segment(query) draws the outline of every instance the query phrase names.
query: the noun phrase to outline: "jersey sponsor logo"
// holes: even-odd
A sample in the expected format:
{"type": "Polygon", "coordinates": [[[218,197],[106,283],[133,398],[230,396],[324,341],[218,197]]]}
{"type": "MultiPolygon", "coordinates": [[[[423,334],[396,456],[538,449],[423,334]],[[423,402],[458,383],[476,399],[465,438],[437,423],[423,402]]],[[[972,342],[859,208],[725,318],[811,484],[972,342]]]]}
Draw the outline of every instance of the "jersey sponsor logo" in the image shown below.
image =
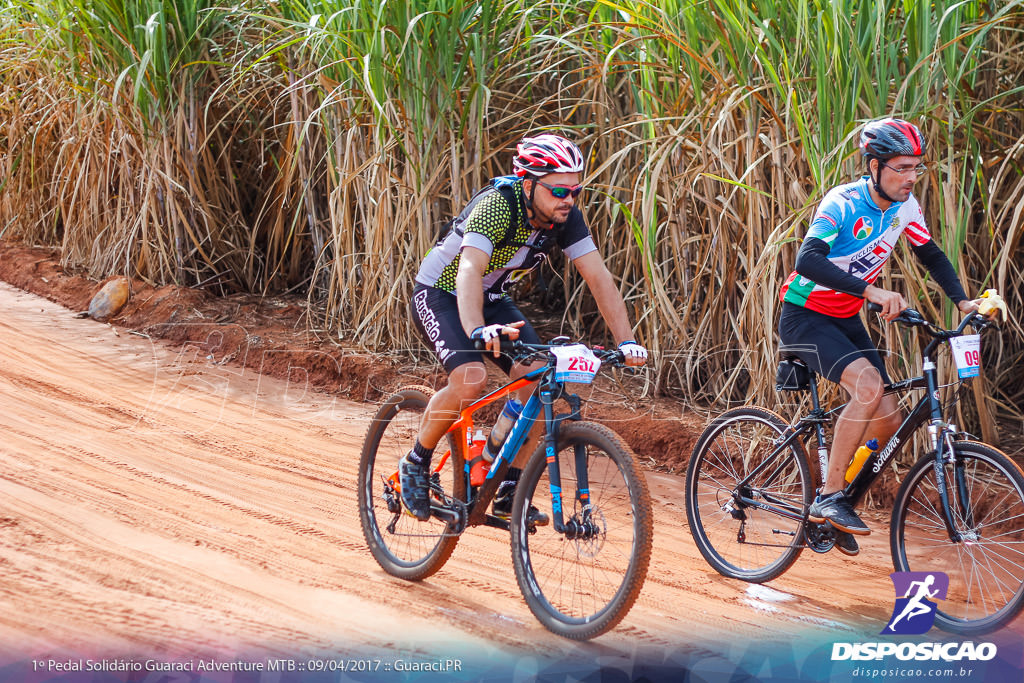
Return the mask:
{"type": "Polygon", "coordinates": [[[502,291],[506,291],[511,285],[525,277],[547,259],[547,254],[544,252],[532,252],[532,258],[533,262],[529,264],[530,256],[527,256],[520,268],[508,271],[505,279],[501,284],[502,291]]]}
{"type": "Polygon", "coordinates": [[[416,311],[422,325],[429,339],[434,345],[435,352],[442,363],[448,359],[455,351],[452,349],[448,349],[444,340],[439,339],[440,333],[440,323],[434,313],[429,307],[427,303],[427,293],[425,290],[419,292],[414,295],[414,302],[416,311]]]}
{"type": "Polygon", "coordinates": [[[414,295],[415,309],[426,334],[431,341],[437,341],[439,334],[439,330],[440,324],[434,313],[429,307],[427,303],[427,291],[423,290],[414,295]]]}
{"type": "Polygon", "coordinates": [[[444,340],[439,340],[434,343],[436,353],[440,361],[443,363],[455,352],[451,349],[447,349],[444,340]]]}
{"type": "Polygon", "coordinates": [[[853,275],[859,278],[864,279],[872,273],[877,272],[886,261],[894,246],[883,239],[861,251],[851,259],[848,272],[853,275]]]}
{"type": "Polygon", "coordinates": [[[447,348],[444,340],[439,339],[440,333],[440,323],[434,313],[429,307],[427,303],[427,292],[423,290],[414,295],[415,309],[426,334],[431,342],[434,344],[435,352],[440,360],[443,362],[449,358],[455,351],[447,348]]]}
{"type": "Polygon", "coordinates": [[[863,240],[868,238],[872,234],[873,228],[871,221],[867,218],[862,216],[857,219],[853,229],[854,237],[858,240],[863,240]]]}

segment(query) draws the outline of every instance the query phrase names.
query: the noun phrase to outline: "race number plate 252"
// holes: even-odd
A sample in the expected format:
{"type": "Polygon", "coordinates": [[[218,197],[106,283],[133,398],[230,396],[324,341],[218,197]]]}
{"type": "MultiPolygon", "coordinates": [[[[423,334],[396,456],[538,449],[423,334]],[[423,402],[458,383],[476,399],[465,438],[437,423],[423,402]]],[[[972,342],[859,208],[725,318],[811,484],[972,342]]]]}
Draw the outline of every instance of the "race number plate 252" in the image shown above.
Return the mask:
{"type": "Polygon", "coordinates": [[[978,376],[980,371],[980,335],[965,335],[950,340],[954,358],[960,379],[978,376]]]}
{"type": "Polygon", "coordinates": [[[555,381],[588,384],[592,383],[601,365],[601,360],[597,358],[589,348],[582,344],[572,345],[552,348],[551,352],[556,358],[555,381]]]}

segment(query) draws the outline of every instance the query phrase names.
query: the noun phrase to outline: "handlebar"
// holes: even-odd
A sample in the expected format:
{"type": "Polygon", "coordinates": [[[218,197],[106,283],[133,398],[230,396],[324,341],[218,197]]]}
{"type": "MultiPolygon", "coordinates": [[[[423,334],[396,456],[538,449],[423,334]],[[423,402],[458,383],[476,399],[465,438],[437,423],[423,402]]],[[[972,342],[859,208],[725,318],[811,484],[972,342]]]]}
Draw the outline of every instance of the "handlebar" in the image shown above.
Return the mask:
{"type": "MultiPolygon", "coordinates": [[[[517,340],[508,340],[502,339],[500,346],[501,353],[509,356],[516,362],[522,362],[534,357],[546,354],[553,348],[569,345],[569,339],[565,337],[558,337],[550,344],[531,344],[517,340]]],[[[589,348],[603,363],[608,363],[616,367],[626,367],[624,354],[619,349],[607,349],[597,346],[589,348]]],[[[485,343],[478,339],[474,342],[476,350],[485,350],[485,343]]],[[[549,356],[549,361],[553,362],[554,356],[549,356]]]]}
{"type": "MultiPolygon", "coordinates": [[[[906,308],[891,321],[897,322],[909,327],[921,327],[933,337],[944,340],[963,335],[968,325],[972,326],[977,332],[988,327],[998,328],[995,322],[990,320],[976,312],[972,312],[966,315],[958,327],[950,330],[945,330],[926,320],[920,312],[912,308],[906,308]]],[[[871,302],[867,302],[867,311],[879,313],[883,310],[881,305],[871,302]]]]}

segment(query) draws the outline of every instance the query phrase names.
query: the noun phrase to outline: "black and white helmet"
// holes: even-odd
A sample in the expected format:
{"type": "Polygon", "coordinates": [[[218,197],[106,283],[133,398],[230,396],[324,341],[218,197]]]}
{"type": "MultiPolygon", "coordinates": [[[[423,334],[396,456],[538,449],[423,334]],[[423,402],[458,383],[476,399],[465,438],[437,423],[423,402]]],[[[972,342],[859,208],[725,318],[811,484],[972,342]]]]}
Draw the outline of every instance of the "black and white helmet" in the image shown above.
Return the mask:
{"type": "Polygon", "coordinates": [[[517,153],[513,160],[515,174],[520,177],[530,176],[537,177],[552,173],[581,173],[584,168],[584,158],[578,147],[572,142],[563,137],[552,134],[543,134],[536,136],[523,138],[517,146],[517,153]]]}

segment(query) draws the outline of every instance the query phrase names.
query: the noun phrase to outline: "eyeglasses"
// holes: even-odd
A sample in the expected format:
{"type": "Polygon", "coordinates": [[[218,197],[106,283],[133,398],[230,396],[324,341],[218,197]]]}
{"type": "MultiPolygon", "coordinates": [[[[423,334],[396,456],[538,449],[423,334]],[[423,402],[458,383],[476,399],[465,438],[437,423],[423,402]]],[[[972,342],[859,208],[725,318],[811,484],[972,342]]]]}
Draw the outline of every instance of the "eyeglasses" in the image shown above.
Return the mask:
{"type": "Polygon", "coordinates": [[[537,183],[548,189],[553,197],[559,199],[563,199],[569,196],[576,197],[582,192],[583,188],[582,184],[577,185],[572,187],[559,185],[550,185],[540,180],[536,180],[537,183]]]}
{"type": "Polygon", "coordinates": [[[908,173],[913,173],[915,177],[919,177],[927,173],[927,168],[923,163],[915,166],[899,167],[899,168],[891,166],[883,161],[880,164],[891,170],[897,174],[902,176],[908,173]]]}

